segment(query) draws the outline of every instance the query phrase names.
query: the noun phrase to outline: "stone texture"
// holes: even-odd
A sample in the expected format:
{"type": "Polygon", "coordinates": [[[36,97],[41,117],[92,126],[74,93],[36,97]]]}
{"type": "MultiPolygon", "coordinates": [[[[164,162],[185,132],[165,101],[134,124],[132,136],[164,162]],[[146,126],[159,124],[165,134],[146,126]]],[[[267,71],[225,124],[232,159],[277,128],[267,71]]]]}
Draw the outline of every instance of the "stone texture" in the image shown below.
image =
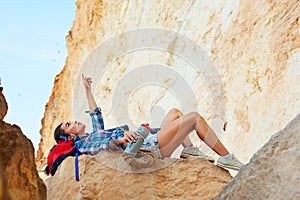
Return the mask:
{"type": "MultiPolygon", "coordinates": [[[[34,148],[31,142],[22,132],[20,128],[16,125],[11,125],[0,120],[0,125],[0,199],[6,200],[13,199],[22,199],[26,200],[37,199],[46,199],[46,187],[44,183],[38,175],[36,167],[34,156],[34,148]]],[[[1,101],[0,103],[3,103],[5,99],[1,92],[0,97],[1,101]]],[[[6,111],[1,113],[6,113],[7,109],[7,103],[6,106],[6,111]]]]}
{"type": "Polygon", "coordinates": [[[1,159],[2,161],[2,157],[0,154],[0,199],[3,200],[10,200],[11,198],[8,192],[6,181],[6,180],[3,173],[1,159]]]}
{"type": "MultiPolygon", "coordinates": [[[[273,133],[279,131],[299,112],[300,104],[300,82],[299,59],[300,49],[299,24],[300,2],[296,0],[287,0],[261,1],[257,0],[231,1],[183,1],[115,1],[77,0],[76,16],[72,28],[66,38],[67,47],[69,52],[64,68],[55,80],[52,94],[47,104],[42,124],[41,134],[42,138],[39,147],[36,160],[39,167],[44,164],[49,150],[54,145],[53,130],[61,121],[75,119],[88,123],[88,117],[83,115],[83,111],[88,108],[85,97],[81,94],[80,76],[82,72],[94,78],[93,86],[97,101],[102,107],[107,127],[111,127],[122,123],[113,110],[117,103],[127,108],[134,128],[142,122],[148,121],[152,123],[151,112],[157,107],[162,111],[155,115],[156,120],[160,121],[164,113],[173,106],[180,108],[186,112],[195,107],[214,128],[224,144],[244,162],[248,162],[251,157],[270,137],[273,133]],[[172,30],[182,34],[201,46],[214,63],[214,68],[207,68],[199,72],[181,57],[170,52],[178,47],[176,40],[171,40],[166,51],[145,50],[137,51],[114,57],[114,52],[127,47],[128,43],[121,38],[118,42],[102,48],[106,50],[107,54],[99,54],[91,59],[92,53],[106,41],[123,32],[148,27],[172,30]],[[184,101],[178,103],[178,98],[184,94],[186,88],[182,87],[175,94],[155,83],[145,88],[133,88],[129,93],[128,102],[117,99],[114,95],[124,77],[138,71],[138,67],[157,63],[181,75],[184,81],[193,92],[187,95],[184,101]],[[97,72],[101,66],[102,61],[111,62],[103,70],[103,74],[97,72]],[[220,83],[214,80],[219,77],[221,81],[222,91],[217,90],[220,83]],[[195,94],[196,102],[189,102],[191,94],[195,94]],[[213,73],[213,69],[217,70],[217,75],[213,73]]],[[[179,81],[162,72],[158,72],[157,76],[165,80],[164,86],[168,88],[175,86],[179,81]]],[[[148,38],[146,34],[133,38],[136,43],[148,38]]],[[[132,78],[132,84],[141,85],[138,78],[132,78]]],[[[192,135],[192,139],[195,144],[200,144],[199,140],[192,135]]],[[[142,71],[135,77],[144,77],[146,73],[142,71]]],[[[202,150],[210,153],[203,144],[202,150]]],[[[182,52],[189,46],[183,46],[182,52]]]]}
{"type": "Polygon", "coordinates": [[[293,200],[300,199],[300,119],[300,114],[298,114],[296,118],[292,121],[281,131],[272,136],[272,138],[257,152],[254,155],[247,166],[241,169],[240,171],[230,183],[226,185],[220,194],[214,199],[271,199],[269,200],[278,199],[289,199],[293,200]]]}
{"type": "Polygon", "coordinates": [[[2,92],[3,90],[2,86],[1,88],[0,86],[0,120],[3,120],[5,115],[6,115],[6,114],[8,110],[7,102],[6,101],[5,97],[2,92]]]}
{"type": "Polygon", "coordinates": [[[70,157],[63,162],[54,176],[46,179],[47,191],[47,199],[51,200],[58,199],[136,199],[210,199],[217,194],[232,177],[227,171],[215,166],[208,161],[204,161],[196,158],[188,160],[178,159],[170,159],[160,160],[145,173],[139,173],[148,169],[131,171],[129,167],[122,158],[120,153],[114,153],[102,152],[95,156],[88,156],[84,155],[79,157],[79,161],[80,181],[76,183],[74,173],[74,158],[70,157]]]}

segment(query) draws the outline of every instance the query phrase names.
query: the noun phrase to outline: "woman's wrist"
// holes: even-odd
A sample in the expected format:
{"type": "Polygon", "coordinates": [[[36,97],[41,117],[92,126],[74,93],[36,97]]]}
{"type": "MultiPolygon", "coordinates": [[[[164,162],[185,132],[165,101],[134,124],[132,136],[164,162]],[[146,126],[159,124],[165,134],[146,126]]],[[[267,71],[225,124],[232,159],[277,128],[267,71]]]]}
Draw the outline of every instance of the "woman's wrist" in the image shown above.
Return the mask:
{"type": "Polygon", "coordinates": [[[85,91],[86,95],[92,94],[91,89],[89,89],[85,88],[85,91]]]}
{"type": "Polygon", "coordinates": [[[119,145],[117,139],[111,139],[108,144],[109,149],[113,151],[120,149],[119,148],[120,143],[119,145]]]}

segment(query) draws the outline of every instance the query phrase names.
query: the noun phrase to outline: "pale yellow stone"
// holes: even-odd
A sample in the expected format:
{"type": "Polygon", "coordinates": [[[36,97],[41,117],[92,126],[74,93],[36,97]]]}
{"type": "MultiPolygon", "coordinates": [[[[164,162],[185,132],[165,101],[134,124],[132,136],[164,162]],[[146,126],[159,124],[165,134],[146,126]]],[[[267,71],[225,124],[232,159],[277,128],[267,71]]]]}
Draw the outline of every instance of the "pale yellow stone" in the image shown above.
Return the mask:
{"type": "Polygon", "coordinates": [[[299,189],[300,185],[300,114],[298,114],[284,129],[273,135],[267,143],[255,153],[248,165],[242,168],[232,181],[225,186],[222,191],[214,200],[248,199],[300,199],[300,193],[299,189]]]}
{"type": "Polygon", "coordinates": [[[224,186],[232,178],[227,171],[215,166],[211,163],[197,158],[185,159],[170,159],[160,160],[150,168],[154,169],[144,173],[140,173],[150,169],[145,168],[133,171],[131,169],[122,158],[121,154],[117,153],[112,153],[102,152],[96,156],[88,156],[84,155],[79,157],[79,170],[80,174],[79,181],[75,181],[74,166],[74,158],[68,157],[58,169],[54,176],[46,179],[47,191],[47,199],[114,199],[114,200],[127,198],[130,199],[210,199],[218,194],[224,186]]]}

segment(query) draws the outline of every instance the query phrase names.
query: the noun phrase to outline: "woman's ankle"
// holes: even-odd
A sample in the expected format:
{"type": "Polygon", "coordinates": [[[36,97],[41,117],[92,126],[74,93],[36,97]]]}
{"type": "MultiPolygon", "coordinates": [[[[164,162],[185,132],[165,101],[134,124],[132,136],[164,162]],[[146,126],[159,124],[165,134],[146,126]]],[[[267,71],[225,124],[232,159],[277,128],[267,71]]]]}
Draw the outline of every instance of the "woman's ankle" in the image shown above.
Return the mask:
{"type": "Polygon", "coordinates": [[[190,146],[185,146],[184,148],[185,150],[189,150],[193,148],[193,145],[188,145],[190,146]]]}
{"type": "Polygon", "coordinates": [[[228,154],[220,157],[222,157],[226,159],[230,159],[232,156],[232,154],[230,153],[228,154]]]}

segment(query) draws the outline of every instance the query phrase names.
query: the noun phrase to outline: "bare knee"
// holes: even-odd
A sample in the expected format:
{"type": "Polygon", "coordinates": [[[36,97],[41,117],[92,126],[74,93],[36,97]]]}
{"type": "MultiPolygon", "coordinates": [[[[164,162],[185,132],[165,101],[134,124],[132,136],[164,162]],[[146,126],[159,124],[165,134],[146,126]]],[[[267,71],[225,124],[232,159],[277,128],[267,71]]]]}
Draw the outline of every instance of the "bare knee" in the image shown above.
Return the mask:
{"type": "Polygon", "coordinates": [[[183,114],[180,110],[176,108],[173,108],[168,112],[171,113],[178,118],[183,116],[183,114]]]}
{"type": "Polygon", "coordinates": [[[200,123],[206,120],[197,112],[192,112],[188,114],[191,118],[193,118],[196,122],[200,122],[200,123]]]}

